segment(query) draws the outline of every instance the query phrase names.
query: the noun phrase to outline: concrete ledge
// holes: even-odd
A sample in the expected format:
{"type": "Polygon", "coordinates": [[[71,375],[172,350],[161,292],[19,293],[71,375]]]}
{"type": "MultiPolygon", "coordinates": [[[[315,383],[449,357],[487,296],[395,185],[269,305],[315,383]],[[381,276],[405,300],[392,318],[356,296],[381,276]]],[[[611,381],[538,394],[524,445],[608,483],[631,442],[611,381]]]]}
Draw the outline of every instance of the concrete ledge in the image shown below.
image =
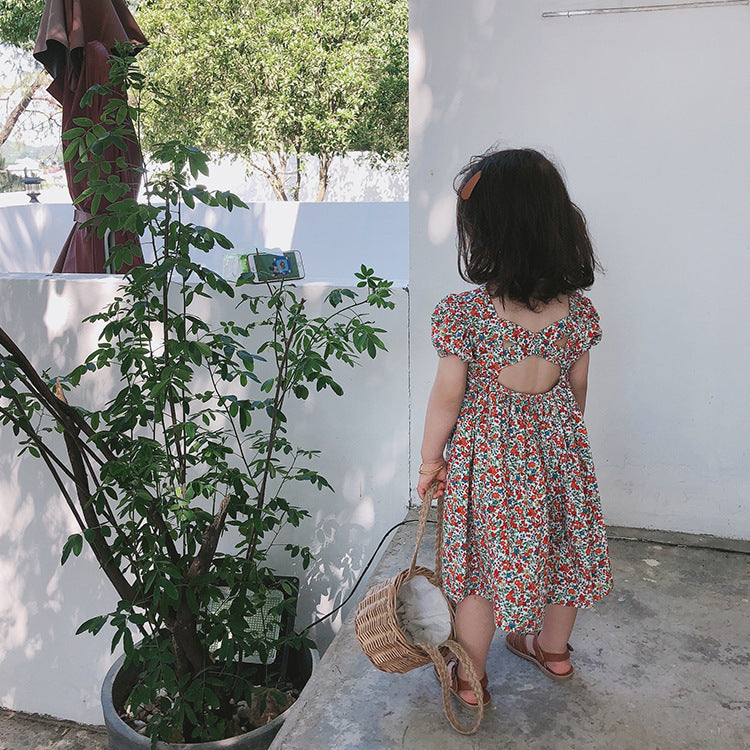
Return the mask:
{"type": "Polygon", "coordinates": [[[0,750],[107,750],[107,739],[104,727],[85,725],[44,715],[18,712],[0,707],[0,750]]]}
{"type": "MultiPolygon", "coordinates": [[[[563,685],[548,680],[537,668],[507,652],[501,632],[494,640],[487,664],[493,701],[477,734],[466,738],[454,732],[443,715],[440,691],[429,666],[399,676],[376,671],[361,651],[353,630],[354,611],[345,621],[273,743],[270,750],[378,750],[396,748],[443,750],[510,747],[523,750],[583,750],[596,748],[731,749],[745,745],[750,702],[747,684],[750,644],[737,634],[745,632],[750,588],[750,556],[738,553],[736,540],[618,528],[612,529],[610,545],[615,581],[615,592],[594,607],[580,612],[573,636],[575,677],[563,685]],[[732,551],[715,548],[726,541],[732,551]]],[[[366,588],[408,566],[413,549],[416,523],[400,528],[381,559],[366,588]]],[[[432,568],[434,527],[429,525],[418,562],[432,568]]],[[[458,716],[466,723],[470,717],[462,708],[458,716]]],[[[416,511],[409,511],[407,520],[416,519],[416,511]]]]}
{"type": "Polygon", "coordinates": [[[705,534],[694,534],[679,532],[640,528],[613,526],[607,526],[608,538],[613,539],[658,543],[673,546],[678,546],[735,552],[743,554],[750,554],[750,540],[729,538],[705,534]]]}

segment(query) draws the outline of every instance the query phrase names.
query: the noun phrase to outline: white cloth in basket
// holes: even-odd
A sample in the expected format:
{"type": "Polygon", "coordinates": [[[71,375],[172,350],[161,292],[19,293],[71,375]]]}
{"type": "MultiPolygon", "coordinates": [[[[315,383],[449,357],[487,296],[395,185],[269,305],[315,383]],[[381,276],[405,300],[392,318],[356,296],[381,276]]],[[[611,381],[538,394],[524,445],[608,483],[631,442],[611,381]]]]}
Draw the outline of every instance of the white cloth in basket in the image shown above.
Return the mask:
{"type": "Polygon", "coordinates": [[[405,635],[415,644],[427,642],[440,645],[451,636],[451,623],[449,606],[442,592],[424,576],[416,575],[401,585],[398,592],[396,610],[399,626],[405,635]]]}

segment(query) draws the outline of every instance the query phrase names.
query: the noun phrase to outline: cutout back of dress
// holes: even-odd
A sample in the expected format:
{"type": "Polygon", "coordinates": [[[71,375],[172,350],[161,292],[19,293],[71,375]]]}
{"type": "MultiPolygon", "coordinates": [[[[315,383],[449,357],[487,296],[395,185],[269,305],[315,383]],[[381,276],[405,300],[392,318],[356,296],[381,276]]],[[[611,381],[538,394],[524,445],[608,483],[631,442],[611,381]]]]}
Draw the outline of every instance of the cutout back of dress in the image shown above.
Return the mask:
{"type": "Polygon", "coordinates": [[[601,339],[599,317],[590,300],[578,290],[568,297],[546,306],[537,314],[509,304],[505,310],[498,300],[493,300],[485,286],[446,296],[436,306],[432,316],[432,341],[439,356],[456,356],[468,364],[467,395],[470,402],[479,398],[481,390],[490,386],[527,394],[542,394],[554,390],[556,383],[565,378],[573,364],[601,339]]]}
{"type": "MultiPolygon", "coordinates": [[[[561,365],[539,354],[533,353],[524,354],[521,346],[509,339],[503,339],[503,350],[510,357],[514,357],[521,353],[522,357],[519,361],[505,365],[496,371],[497,381],[506,389],[526,394],[539,394],[548,392],[558,383],[561,375],[561,365]]],[[[568,340],[568,336],[562,336],[552,343],[558,350],[563,350],[568,340]]]]}
{"type": "MultiPolygon", "coordinates": [[[[565,330],[565,326],[571,314],[569,299],[566,312],[563,304],[554,305],[547,313],[547,317],[565,311],[565,316],[550,323],[540,330],[536,331],[503,317],[504,311],[500,307],[500,302],[494,298],[489,298],[498,318],[498,323],[503,329],[501,361],[495,369],[497,380],[500,385],[509,390],[526,394],[539,394],[549,392],[559,381],[562,369],[560,361],[569,338],[565,330]]],[[[542,313],[529,313],[533,315],[545,315],[542,313]]]]}

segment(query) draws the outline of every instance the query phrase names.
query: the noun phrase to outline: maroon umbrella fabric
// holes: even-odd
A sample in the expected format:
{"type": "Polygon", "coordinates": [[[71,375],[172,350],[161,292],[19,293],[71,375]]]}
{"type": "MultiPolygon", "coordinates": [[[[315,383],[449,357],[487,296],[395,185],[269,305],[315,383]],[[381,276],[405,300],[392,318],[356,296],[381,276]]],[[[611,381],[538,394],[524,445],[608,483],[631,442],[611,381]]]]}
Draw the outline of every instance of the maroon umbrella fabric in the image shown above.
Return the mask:
{"type": "MultiPolygon", "coordinates": [[[[80,99],[92,85],[108,83],[110,53],[118,42],[144,46],[147,42],[123,0],[47,0],[37,38],[34,55],[52,75],[53,81],[48,90],[61,104],[63,109],[62,126],[63,133],[72,127],[74,118],[86,117],[98,123],[106,103],[105,96],[95,95],[91,106],[82,109],[80,99]]],[[[106,254],[105,241],[88,228],[82,229],[80,224],[91,218],[91,198],[76,205],[73,227],[54,266],[53,273],[105,273],[106,254]]],[[[142,162],[142,156],[132,123],[126,121],[133,137],[126,139],[127,149],[126,153],[110,148],[103,153],[112,164],[113,173],[130,186],[129,197],[136,198],[141,183],[138,169],[142,162]],[[123,156],[128,167],[121,169],[114,164],[118,156],[123,156]]],[[[71,198],[75,201],[87,187],[87,181],[73,182],[77,164],[72,160],[64,164],[71,198]]],[[[130,233],[117,232],[114,238],[114,245],[130,240],[138,245],[138,237],[130,233]]],[[[122,274],[143,261],[136,257],[133,263],[114,270],[122,274]]],[[[107,203],[103,199],[99,208],[100,215],[105,212],[107,203]]]]}

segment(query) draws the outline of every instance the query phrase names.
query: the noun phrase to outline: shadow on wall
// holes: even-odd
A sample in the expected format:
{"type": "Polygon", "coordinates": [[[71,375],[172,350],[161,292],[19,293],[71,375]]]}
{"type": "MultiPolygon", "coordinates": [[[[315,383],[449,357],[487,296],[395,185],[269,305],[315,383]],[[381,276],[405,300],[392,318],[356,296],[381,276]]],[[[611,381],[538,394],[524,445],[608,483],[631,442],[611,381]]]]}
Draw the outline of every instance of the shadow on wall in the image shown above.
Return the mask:
{"type": "MultiPolygon", "coordinates": [[[[311,493],[305,505],[312,515],[297,529],[287,529],[288,542],[309,545],[316,558],[306,572],[298,565],[293,573],[301,579],[301,591],[297,627],[301,629],[335,609],[348,595],[386,530],[402,519],[408,505],[408,394],[405,375],[406,342],[404,321],[406,300],[399,295],[396,310],[385,313],[379,323],[390,332],[384,337],[390,351],[374,362],[365,359],[362,367],[338,373],[345,394],[339,398],[328,392],[315,394],[311,401],[295,404],[289,416],[295,442],[306,447],[321,446],[321,435],[326,435],[322,454],[317,462],[320,471],[332,482],[334,492],[311,493]],[[399,318],[395,325],[386,322],[395,311],[399,318]]],[[[311,634],[321,648],[326,648],[339,629],[343,620],[358,601],[356,594],[340,611],[313,629],[311,634]]],[[[367,588],[364,580],[360,585],[360,595],[367,588]]]]}
{"type": "MultiPolygon", "coordinates": [[[[256,247],[295,249],[302,253],[307,282],[350,284],[354,282],[353,272],[363,263],[374,267],[381,276],[405,287],[408,277],[408,204],[402,202],[380,203],[312,203],[270,202],[250,204],[249,210],[238,209],[231,212],[200,206],[193,210],[184,209],[185,219],[225,234],[235,245],[235,249],[228,251],[218,247],[208,253],[196,253],[194,259],[219,273],[223,272],[224,258],[227,252],[251,252],[256,247]]],[[[0,272],[25,273],[50,273],[73,223],[71,203],[0,206],[0,272]]],[[[147,259],[153,258],[153,250],[148,238],[143,239],[144,254],[147,259]]]]}
{"type": "MultiPolygon", "coordinates": [[[[60,552],[69,534],[78,530],[62,496],[52,484],[43,463],[27,454],[19,458],[16,444],[10,428],[0,430],[0,618],[0,706],[38,710],[79,720],[98,721],[99,701],[97,681],[103,677],[111,658],[107,638],[91,643],[89,635],[78,636],[79,658],[70,659],[69,644],[81,622],[113,607],[116,597],[97,569],[93,556],[87,550],[80,559],[60,567],[60,552]],[[41,699],[50,688],[54,692],[41,699]]],[[[94,333],[78,335],[78,320],[90,311],[81,309],[80,299],[64,293],[65,283],[37,279],[11,283],[3,281],[0,297],[0,322],[41,369],[65,373],[87,352],[94,333]]],[[[88,286],[85,308],[94,309],[110,295],[116,286],[110,278],[88,286]]],[[[76,395],[85,402],[110,389],[107,382],[101,382],[76,395]]],[[[65,452],[61,437],[58,441],[60,454],[65,452]]]]}
{"type": "MultiPolygon", "coordinates": [[[[745,392],[746,353],[736,342],[746,340],[744,303],[750,266],[748,223],[750,143],[750,100],[736,96],[750,86],[750,8],[738,5],[544,19],[541,12],[576,7],[561,0],[469,0],[459,3],[413,0],[410,4],[410,179],[411,409],[418,423],[425,411],[435,361],[429,338],[429,316],[441,296],[464,287],[456,272],[453,178],[470,157],[492,147],[536,147],[562,166],[572,199],[582,208],[606,273],[594,286],[590,295],[602,318],[604,339],[592,354],[587,418],[607,523],[746,538],[750,533],[747,499],[750,422],[747,409],[737,408],[737,395],[745,392]],[[723,367],[730,351],[740,358],[723,367]]],[[[412,455],[418,456],[420,431],[413,430],[412,455]]]]}
{"type": "MultiPolygon", "coordinates": [[[[190,220],[225,234],[235,245],[233,252],[252,252],[255,247],[299,250],[302,255],[306,281],[346,285],[355,282],[354,273],[363,263],[375,269],[378,275],[395,281],[397,285],[406,285],[408,277],[408,203],[310,203],[270,202],[250,204],[250,211],[236,210],[231,213],[201,206],[189,213],[190,220]]],[[[217,247],[200,262],[221,273],[225,251],[217,247]]]]}
{"type": "MultiPolygon", "coordinates": [[[[326,461],[336,479],[334,486],[336,504],[334,514],[325,505],[313,511],[315,565],[307,572],[308,590],[315,593],[313,620],[338,607],[348,595],[384,534],[390,527],[402,520],[409,503],[408,415],[409,411],[408,373],[408,294],[400,290],[395,294],[396,310],[375,313],[376,323],[389,332],[383,336],[389,350],[373,362],[365,355],[362,367],[341,372],[344,396],[353,406],[344,412],[336,408],[334,395],[326,392],[323,403],[312,405],[318,413],[330,414],[328,427],[331,443],[326,461]],[[360,455],[360,461],[347,460],[352,455],[360,455]],[[354,453],[350,446],[362,446],[354,453]]],[[[366,590],[367,582],[364,578],[356,595],[338,612],[313,629],[312,635],[321,646],[326,647],[338,631],[344,619],[366,590]]],[[[311,409],[310,417],[299,424],[300,443],[312,443],[319,427],[311,409]]],[[[303,612],[308,609],[302,600],[303,612]]]]}
{"type": "Polygon", "coordinates": [[[73,211],[71,203],[56,203],[54,204],[35,204],[0,206],[0,272],[25,273],[50,273],[59,255],[65,240],[73,225],[73,211]]]}

